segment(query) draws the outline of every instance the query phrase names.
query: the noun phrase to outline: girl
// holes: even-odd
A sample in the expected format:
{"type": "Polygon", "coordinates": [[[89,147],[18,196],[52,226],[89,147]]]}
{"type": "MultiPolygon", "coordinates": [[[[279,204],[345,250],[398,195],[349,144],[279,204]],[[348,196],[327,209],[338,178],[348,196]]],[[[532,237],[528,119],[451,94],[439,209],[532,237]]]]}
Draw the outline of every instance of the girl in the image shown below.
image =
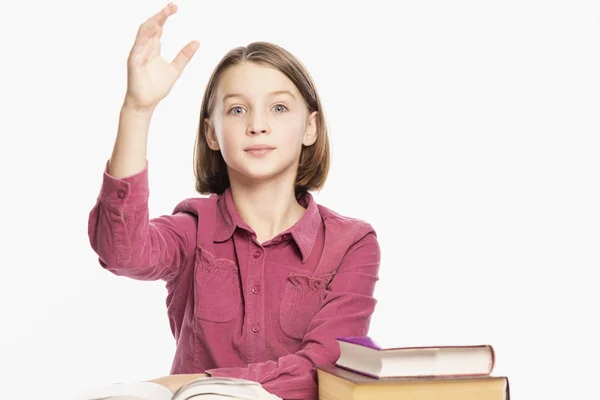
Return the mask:
{"type": "Polygon", "coordinates": [[[140,280],[164,280],[168,291],[166,307],[176,347],[170,375],[152,380],[174,390],[200,375],[238,377],[260,382],[267,391],[286,399],[317,399],[316,365],[335,363],[340,353],[336,337],[366,335],[376,302],[372,295],[378,278],[380,251],[374,230],[368,223],[340,215],[316,203],[310,192],[323,187],[328,171],[330,154],[326,125],[319,97],[309,73],[295,57],[277,45],[261,42],[233,49],[219,62],[208,82],[202,103],[194,156],[197,192],[210,196],[185,199],[178,203],[171,214],[149,219],[148,190],[147,138],[151,116],[159,101],[166,96],[198,48],[198,41],[189,42],[170,64],[160,56],[160,38],[165,20],[177,10],[172,3],[141,25],[128,60],[128,85],[121,112],[114,150],[105,167],[100,195],[89,215],[89,239],[101,266],[114,274],[140,280]]]}

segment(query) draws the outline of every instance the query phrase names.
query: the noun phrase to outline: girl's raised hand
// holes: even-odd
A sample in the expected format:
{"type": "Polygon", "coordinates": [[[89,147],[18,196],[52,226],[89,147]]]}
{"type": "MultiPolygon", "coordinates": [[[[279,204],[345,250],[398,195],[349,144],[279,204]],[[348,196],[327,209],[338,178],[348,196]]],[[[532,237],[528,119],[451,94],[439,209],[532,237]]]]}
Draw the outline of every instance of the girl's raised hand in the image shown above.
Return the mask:
{"type": "Polygon", "coordinates": [[[132,48],[127,61],[127,90],[124,104],[137,110],[153,110],[160,101],[168,94],[199,47],[199,41],[191,41],[178,53],[172,62],[168,62],[160,55],[161,49],[161,37],[164,25],[168,17],[177,11],[177,5],[170,3],[159,12],[143,23],[139,28],[135,42],[132,48]]]}

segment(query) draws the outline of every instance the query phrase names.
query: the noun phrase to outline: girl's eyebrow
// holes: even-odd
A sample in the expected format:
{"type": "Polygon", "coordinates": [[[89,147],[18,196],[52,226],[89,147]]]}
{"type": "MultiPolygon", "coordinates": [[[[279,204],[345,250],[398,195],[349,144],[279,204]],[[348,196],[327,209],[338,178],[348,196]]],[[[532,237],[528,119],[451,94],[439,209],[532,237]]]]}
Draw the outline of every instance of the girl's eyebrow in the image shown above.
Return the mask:
{"type": "MultiPolygon", "coordinates": [[[[294,99],[296,99],[296,97],[291,91],[287,90],[277,90],[279,91],[274,91],[269,93],[268,96],[273,96],[277,95],[286,94],[290,96],[294,99]]],[[[243,98],[247,97],[240,93],[230,93],[223,96],[223,102],[230,98],[239,97],[243,98]]]]}

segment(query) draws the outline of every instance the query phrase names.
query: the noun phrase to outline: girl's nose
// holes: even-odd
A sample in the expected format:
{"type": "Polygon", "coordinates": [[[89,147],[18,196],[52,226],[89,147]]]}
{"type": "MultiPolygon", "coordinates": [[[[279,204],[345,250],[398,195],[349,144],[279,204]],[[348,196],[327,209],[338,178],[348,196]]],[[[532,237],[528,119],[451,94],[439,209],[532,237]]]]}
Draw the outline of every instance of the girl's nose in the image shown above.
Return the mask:
{"type": "Polygon", "coordinates": [[[266,134],[270,132],[270,129],[264,117],[256,114],[252,115],[248,125],[247,132],[251,135],[262,134],[266,134]]]}

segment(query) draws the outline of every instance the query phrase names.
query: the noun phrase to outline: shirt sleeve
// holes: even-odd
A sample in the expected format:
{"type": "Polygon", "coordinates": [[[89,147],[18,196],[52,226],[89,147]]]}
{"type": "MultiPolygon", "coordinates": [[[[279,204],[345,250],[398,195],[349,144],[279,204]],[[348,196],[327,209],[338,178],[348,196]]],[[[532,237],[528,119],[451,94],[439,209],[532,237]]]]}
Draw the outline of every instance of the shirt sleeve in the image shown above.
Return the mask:
{"type": "Polygon", "coordinates": [[[364,336],[368,334],[371,317],[375,309],[376,301],[373,295],[378,276],[380,263],[380,250],[375,232],[371,231],[350,247],[328,287],[322,305],[311,321],[303,340],[303,348],[296,353],[284,356],[276,360],[250,364],[246,367],[220,368],[206,370],[207,374],[217,377],[236,377],[260,382],[266,390],[284,399],[318,399],[318,392],[315,366],[335,363],[339,357],[339,346],[335,337],[354,336],[364,336]]]}
{"type": "Polygon", "coordinates": [[[149,192],[148,177],[148,162],[143,170],[131,176],[118,179],[108,173],[109,162],[107,162],[104,171],[101,189],[95,205],[89,213],[88,222],[88,235],[91,246],[98,256],[98,260],[101,266],[115,274],[141,280],[169,280],[175,277],[181,265],[185,264],[187,258],[194,251],[197,223],[196,217],[190,213],[182,212],[150,219],[148,205],[149,192]]]}

